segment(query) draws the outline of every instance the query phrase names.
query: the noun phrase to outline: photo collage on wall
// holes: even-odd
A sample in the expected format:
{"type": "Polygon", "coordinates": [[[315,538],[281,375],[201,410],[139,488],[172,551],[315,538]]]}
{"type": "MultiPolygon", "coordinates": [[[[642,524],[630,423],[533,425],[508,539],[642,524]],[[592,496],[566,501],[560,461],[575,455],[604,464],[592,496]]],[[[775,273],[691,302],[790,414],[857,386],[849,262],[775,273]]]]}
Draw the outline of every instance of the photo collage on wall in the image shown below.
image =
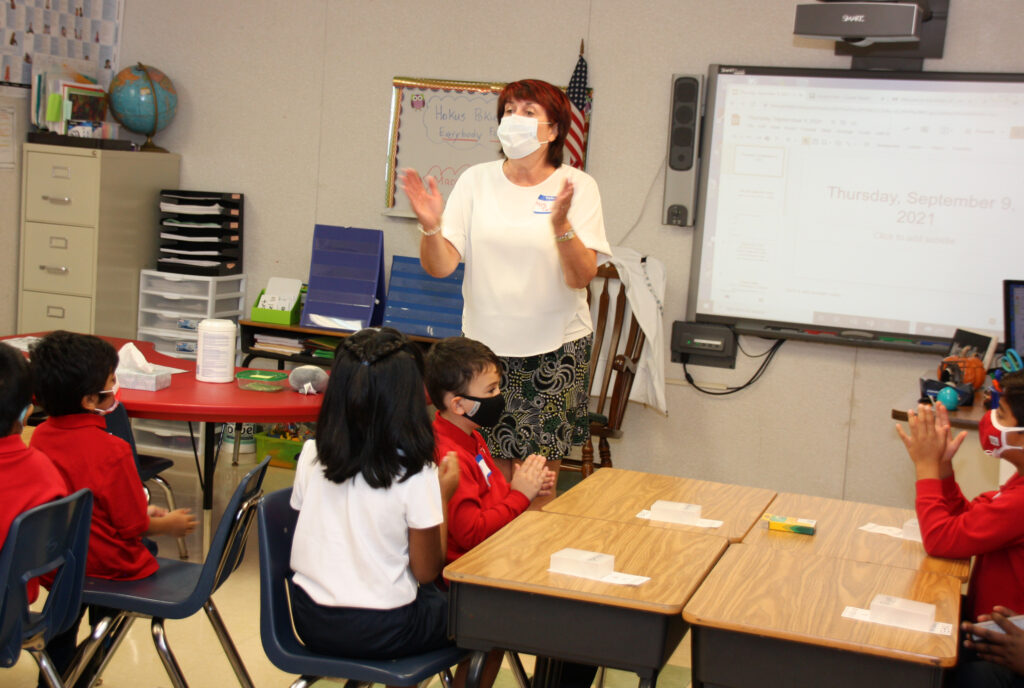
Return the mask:
{"type": "Polygon", "coordinates": [[[123,10],[123,0],[0,0],[0,85],[30,86],[35,72],[62,61],[75,65],[85,75],[96,79],[103,88],[107,87],[118,65],[119,28],[123,10]]]}

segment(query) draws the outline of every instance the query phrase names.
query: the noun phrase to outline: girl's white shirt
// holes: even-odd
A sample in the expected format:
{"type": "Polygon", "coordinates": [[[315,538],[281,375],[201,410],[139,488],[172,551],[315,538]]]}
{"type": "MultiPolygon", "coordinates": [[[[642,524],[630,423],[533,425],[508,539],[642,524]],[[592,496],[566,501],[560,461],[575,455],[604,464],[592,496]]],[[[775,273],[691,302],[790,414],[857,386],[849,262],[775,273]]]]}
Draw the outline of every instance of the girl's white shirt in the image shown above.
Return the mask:
{"type": "Polygon", "coordinates": [[[394,481],[388,489],[371,488],[360,475],[339,484],[330,481],[323,475],[323,466],[315,461],[317,454],[315,440],[307,440],[298,459],[290,506],[299,512],[290,560],[295,582],[319,605],[379,609],[392,609],[411,603],[416,597],[418,584],[409,567],[409,548],[408,529],[426,529],[442,524],[443,512],[436,466],[430,465],[403,482],[394,481]]]}

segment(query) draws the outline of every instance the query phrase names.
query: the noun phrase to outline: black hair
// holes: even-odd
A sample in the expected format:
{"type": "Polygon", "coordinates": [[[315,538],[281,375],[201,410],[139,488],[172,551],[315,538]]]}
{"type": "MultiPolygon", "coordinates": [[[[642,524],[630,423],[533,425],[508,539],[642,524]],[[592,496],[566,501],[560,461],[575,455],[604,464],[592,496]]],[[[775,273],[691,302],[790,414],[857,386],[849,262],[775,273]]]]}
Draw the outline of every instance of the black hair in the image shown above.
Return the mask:
{"type": "Polygon", "coordinates": [[[83,412],[82,399],[86,396],[103,392],[108,378],[115,371],[118,363],[118,353],[111,344],[95,336],[58,330],[46,335],[30,347],[31,368],[34,381],[34,392],[37,403],[51,416],[60,416],[83,412]]]}
{"type": "Polygon", "coordinates": [[[0,342],[0,434],[5,435],[12,430],[15,423],[21,419],[21,414],[32,399],[32,378],[28,362],[22,353],[10,345],[0,342]]]}
{"type": "Polygon", "coordinates": [[[325,477],[336,484],[360,474],[371,488],[387,488],[395,481],[402,482],[434,462],[434,439],[423,387],[423,356],[419,348],[394,328],[366,328],[344,339],[338,346],[316,427],[317,460],[323,465],[325,477]]]}
{"type": "Polygon", "coordinates": [[[1008,407],[1014,416],[1017,427],[1024,425],[1024,371],[1017,371],[1003,375],[1000,381],[1000,389],[1001,397],[1006,399],[1008,407]]]}
{"type": "Polygon", "coordinates": [[[450,337],[436,342],[427,354],[425,379],[427,391],[432,402],[437,409],[444,409],[444,394],[449,393],[457,395],[466,393],[469,385],[475,376],[487,370],[488,366],[493,365],[501,373],[501,361],[489,347],[478,341],[464,337],[450,337]]]}

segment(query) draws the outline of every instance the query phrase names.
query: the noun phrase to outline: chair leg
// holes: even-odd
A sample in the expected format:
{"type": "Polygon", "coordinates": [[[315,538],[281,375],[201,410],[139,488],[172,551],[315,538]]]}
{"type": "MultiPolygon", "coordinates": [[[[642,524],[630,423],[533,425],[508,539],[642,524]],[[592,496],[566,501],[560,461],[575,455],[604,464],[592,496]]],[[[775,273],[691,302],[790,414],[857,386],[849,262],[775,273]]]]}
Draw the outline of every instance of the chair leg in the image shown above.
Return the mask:
{"type": "Polygon", "coordinates": [[[291,685],[290,688],[307,688],[312,685],[322,677],[310,675],[299,676],[291,685]]]}
{"type": "Polygon", "coordinates": [[[38,665],[41,672],[49,688],[64,688],[65,685],[48,655],[45,650],[32,647],[25,647],[26,651],[31,655],[38,665]]]}
{"type": "Polygon", "coordinates": [[[610,447],[607,438],[601,437],[599,440],[599,454],[601,459],[600,463],[600,467],[605,468],[612,468],[612,463],[610,455],[610,447]]]}
{"type": "MultiPolygon", "coordinates": [[[[168,483],[161,476],[157,475],[149,479],[158,485],[161,489],[164,495],[169,511],[176,511],[176,504],[172,490],[168,483]]],[[[177,540],[177,544],[179,552],[179,558],[183,560],[188,560],[188,555],[185,538],[180,536],[177,540]]]]}
{"type": "Polygon", "coordinates": [[[514,677],[516,680],[519,688],[530,688],[530,680],[526,673],[518,653],[509,650],[504,653],[509,664],[514,677]]]}
{"type": "Polygon", "coordinates": [[[240,684],[244,688],[254,688],[252,681],[211,597],[204,603],[203,607],[240,684]]]}
{"type": "Polygon", "coordinates": [[[109,646],[105,649],[99,665],[88,680],[86,688],[91,688],[96,685],[134,621],[136,617],[126,612],[121,612],[115,617],[106,617],[96,624],[91,633],[86,645],[81,652],[82,657],[81,662],[77,654],[68,675],[64,677],[66,685],[73,686],[77,684],[83,673],[88,667],[89,662],[100,648],[100,643],[105,643],[109,646]]]}
{"type": "Polygon", "coordinates": [[[593,440],[592,436],[588,436],[587,441],[582,445],[581,452],[581,471],[583,478],[588,477],[593,471],[594,455],[593,440]]]}
{"type": "Polygon", "coordinates": [[[442,688],[451,688],[453,680],[453,677],[450,668],[447,668],[438,674],[438,677],[442,685],[442,688]]]}
{"type": "Polygon", "coordinates": [[[595,682],[596,688],[604,688],[605,671],[607,670],[602,666],[598,668],[595,682]]]}
{"type": "Polygon", "coordinates": [[[151,631],[155,647],[174,688],[188,688],[188,684],[185,680],[180,668],[167,642],[166,634],[163,625],[163,619],[153,616],[151,624],[151,631]]]}

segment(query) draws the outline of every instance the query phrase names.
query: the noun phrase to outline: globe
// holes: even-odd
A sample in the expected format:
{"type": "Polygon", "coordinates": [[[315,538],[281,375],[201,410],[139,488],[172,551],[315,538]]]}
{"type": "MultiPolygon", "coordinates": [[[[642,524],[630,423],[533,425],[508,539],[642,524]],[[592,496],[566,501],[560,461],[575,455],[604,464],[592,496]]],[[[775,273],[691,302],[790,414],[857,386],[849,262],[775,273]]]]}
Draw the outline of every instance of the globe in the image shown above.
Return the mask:
{"type": "Polygon", "coordinates": [[[176,90],[170,78],[157,68],[140,63],[122,70],[112,79],[108,92],[109,106],[116,120],[130,131],[145,135],[147,139],[142,150],[165,150],[154,145],[152,141],[152,136],[166,127],[174,118],[177,105],[177,95],[176,90]]]}

